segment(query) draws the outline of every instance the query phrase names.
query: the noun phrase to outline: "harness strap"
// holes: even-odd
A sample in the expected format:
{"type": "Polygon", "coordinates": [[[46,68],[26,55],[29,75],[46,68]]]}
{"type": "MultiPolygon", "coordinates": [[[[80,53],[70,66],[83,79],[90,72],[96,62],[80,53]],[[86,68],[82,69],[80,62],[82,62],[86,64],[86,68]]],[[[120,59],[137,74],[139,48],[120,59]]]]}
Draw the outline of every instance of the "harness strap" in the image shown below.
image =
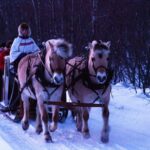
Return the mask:
{"type": "MultiPolygon", "coordinates": [[[[34,74],[35,73],[29,74],[29,67],[31,64],[31,60],[29,56],[28,65],[27,71],[26,82],[25,83],[18,93],[17,97],[13,100],[13,103],[10,102],[8,108],[9,111],[11,111],[14,107],[15,106],[17,101],[20,97],[22,92],[23,92],[24,88],[27,87],[30,81],[30,80],[34,74]],[[11,104],[10,105],[10,103],[11,103],[11,104]]],[[[33,65],[36,61],[36,58],[34,62],[33,65]]],[[[17,78],[17,80],[18,80],[18,79],[17,78]]],[[[15,81],[14,80],[14,82],[15,82],[15,81]]],[[[19,84],[18,85],[19,87],[19,84]]]]}
{"type": "Polygon", "coordinates": [[[77,61],[80,63],[78,64],[77,65],[75,61],[75,66],[69,63],[70,62],[65,63],[73,68],[74,69],[67,74],[65,75],[67,76],[73,72],[75,70],[82,71],[80,72],[84,71],[79,68],[78,67],[84,62],[82,61],[86,61],[86,57],[82,57],[84,58],[80,61],[77,61]]]}
{"type": "Polygon", "coordinates": [[[79,68],[78,68],[85,60],[86,62],[86,57],[82,57],[82,60],[77,62],[79,62],[78,65],[75,61],[75,65],[73,65],[67,62],[67,65],[71,66],[73,69],[67,74],[65,75],[68,76],[72,73],[71,79],[72,77],[71,81],[73,81],[69,84],[71,85],[66,86],[66,90],[67,90],[72,87],[72,92],[74,92],[73,86],[74,86],[76,82],[82,78],[82,72],[84,71],[79,68]],[[75,76],[74,78],[75,72],[77,69],[80,73],[81,71],[81,74],[75,78],[75,76]]]}
{"type": "Polygon", "coordinates": [[[86,70],[84,76],[83,74],[83,79],[82,79],[84,86],[85,86],[93,91],[97,96],[93,102],[93,103],[97,101],[99,99],[101,99],[101,97],[97,91],[95,90],[102,90],[101,96],[102,95],[106,92],[106,91],[108,87],[109,86],[111,81],[113,77],[113,70],[109,69],[107,69],[108,71],[108,76],[107,81],[103,84],[99,85],[95,84],[92,83],[89,77],[91,75],[86,74],[86,72],[89,72],[87,71],[86,70]]]}
{"type": "Polygon", "coordinates": [[[38,65],[38,68],[36,72],[35,76],[38,82],[43,86],[45,92],[46,91],[48,94],[49,99],[52,95],[52,94],[56,92],[56,90],[62,85],[57,85],[47,80],[46,79],[44,76],[43,71],[44,73],[44,69],[46,69],[46,70],[52,79],[52,76],[49,72],[44,63],[40,55],[37,56],[40,58],[41,64],[38,65]],[[53,88],[55,89],[53,90],[50,94],[46,88],[47,86],[53,88]]]}
{"type": "Polygon", "coordinates": [[[40,55],[41,54],[38,54],[39,60],[40,58],[41,63],[48,73],[51,78],[52,78],[52,76],[45,65],[40,55]]]}
{"type": "MultiPolygon", "coordinates": [[[[83,81],[83,85],[94,92],[97,96],[94,100],[93,102],[94,104],[97,100],[101,100],[101,96],[99,94],[93,87],[94,86],[89,86],[88,82],[83,81]]],[[[99,90],[101,89],[103,88],[99,88],[99,90]]]]}

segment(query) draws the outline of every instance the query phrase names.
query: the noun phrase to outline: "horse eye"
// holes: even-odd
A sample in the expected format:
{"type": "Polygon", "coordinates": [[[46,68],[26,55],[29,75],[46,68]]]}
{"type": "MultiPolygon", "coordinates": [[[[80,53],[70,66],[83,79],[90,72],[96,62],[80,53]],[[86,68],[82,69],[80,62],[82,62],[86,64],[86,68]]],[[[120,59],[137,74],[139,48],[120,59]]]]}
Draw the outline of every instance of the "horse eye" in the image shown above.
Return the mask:
{"type": "Polygon", "coordinates": [[[103,55],[102,54],[98,54],[98,57],[101,58],[102,58],[103,55]]]}
{"type": "Polygon", "coordinates": [[[92,61],[95,61],[95,58],[93,56],[92,61]]]}

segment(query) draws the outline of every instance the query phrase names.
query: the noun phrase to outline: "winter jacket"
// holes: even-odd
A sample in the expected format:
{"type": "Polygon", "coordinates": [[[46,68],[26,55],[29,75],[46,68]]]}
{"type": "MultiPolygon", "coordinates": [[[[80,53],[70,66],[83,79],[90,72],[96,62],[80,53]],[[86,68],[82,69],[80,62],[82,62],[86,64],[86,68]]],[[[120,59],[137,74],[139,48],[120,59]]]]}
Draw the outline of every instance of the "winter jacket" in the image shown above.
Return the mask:
{"type": "Polygon", "coordinates": [[[39,47],[38,47],[33,39],[29,37],[30,38],[24,39],[20,37],[17,37],[13,42],[12,47],[11,45],[10,56],[10,63],[12,63],[23,53],[25,54],[37,52],[39,49],[39,47]]]}

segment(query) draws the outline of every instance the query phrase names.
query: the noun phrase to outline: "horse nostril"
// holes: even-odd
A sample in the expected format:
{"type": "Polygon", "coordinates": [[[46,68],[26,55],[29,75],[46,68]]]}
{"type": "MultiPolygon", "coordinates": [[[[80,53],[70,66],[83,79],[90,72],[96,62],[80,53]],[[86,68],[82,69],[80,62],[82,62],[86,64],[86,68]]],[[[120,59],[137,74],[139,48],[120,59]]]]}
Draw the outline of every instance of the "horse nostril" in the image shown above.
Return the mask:
{"type": "Polygon", "coordinates": [[[101,77],[99,76],[97,76],[98,80],[101,80],[101,77]]]}
{"type": "Polygon", "coordinates": [[[64,78],[62,76],[60,79],[60,82],[63,82],[64,80],[64,78]]]}
{"type": "Polygon", "coordinates": [[[106,77],[103,77],[103,81],[106,80],[106,77]]]}
{"type": "Polygon", "coordinates": [[[102,77],[101,76],[97,76],[97,78],[100,82],[104,82],[106,80],[106,76],[102,77]]]}
{"type": "Polygon", "coordinates": [[[59,80],[57,76],[55,76],[54,79],[58,84],[59,80]]]}
{"type": "Polygon", "coordinates": [[[63,83],[64,82],[64,78],[60,76],[55,76],[54,78],[55,82],[59,84],[59,83],[63,83]]]}

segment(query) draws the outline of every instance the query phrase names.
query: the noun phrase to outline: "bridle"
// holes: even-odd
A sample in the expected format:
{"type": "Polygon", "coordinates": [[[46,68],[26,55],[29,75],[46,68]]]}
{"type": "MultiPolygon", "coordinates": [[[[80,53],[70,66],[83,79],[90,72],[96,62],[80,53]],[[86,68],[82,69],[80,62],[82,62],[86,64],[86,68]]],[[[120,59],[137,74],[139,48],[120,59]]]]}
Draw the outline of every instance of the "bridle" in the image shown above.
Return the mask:
{"type": "Polygon", "coordinates": [[[95,77],[98,70],[99,69],[103,69],[107,72],[108,69],[104,66],[102,65],[97,66],[99,67],[95,67],[94,62],[92,59],[92,66],[95,73],[95,77]]]}
{"type": "MultiPolygon", "coordinates": [[[[94,61],[95,60],[91,59],[92,63],[92,65],[95,75],[89,75],[95,77],[96,77],[96,76],[98,69],[102,69],[105,70],[106,74],[108,72],[108,68],[103,65],[99,65],[98,67],[95,67],[94,61]]],[[[111,52],[107,50],[108,51],[102,50],[100,50],[102,51],[98,53],[102,56],[100,57],[103,57],[103,55],[107,55],[111,52]]]]}

